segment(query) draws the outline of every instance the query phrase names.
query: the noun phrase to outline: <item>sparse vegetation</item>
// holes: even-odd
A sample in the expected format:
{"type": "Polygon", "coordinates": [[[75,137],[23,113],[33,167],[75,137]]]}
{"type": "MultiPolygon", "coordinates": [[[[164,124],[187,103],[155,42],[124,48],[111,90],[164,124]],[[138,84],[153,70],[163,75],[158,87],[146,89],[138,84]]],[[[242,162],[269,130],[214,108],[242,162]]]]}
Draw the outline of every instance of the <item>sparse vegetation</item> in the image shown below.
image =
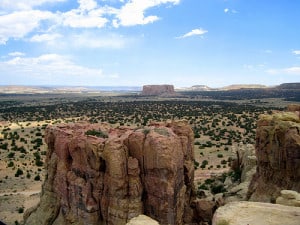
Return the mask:
{"type": "Polygon", "coordinates": [[[227,220],[222,219],[216,223],[218,224],[216,225],[230,225],[230,224],[227,220]]]}
{"type": "MultiPolygon", "coordinates": [[[[195,171],[219,175],[230,170],[229,165],[235,156],[232,152],[232,146],[238,143],[255,144],[255,137],[256,121],[259,114],[282,109],[277,106],[269,106],[275,101],[270,101],[253,92],[248,93],[238,92],[184,92],[181,97],[176,99],[164,98],[144,98],[136,95],[111,97],[112,96],[56,95],[41,95],[37,98],[33,95],[24,96],[10,95],[1,96],[0,106],[0,135],[0,148],[1,160],[7,168],[0,175],[1,184],[0,189],[13,190],[19,191],[31,185],[41,183],[36,181],[44,180],[44,163],[47,153],[47,148],[44,141],[45,129],[48,125],[69,122],[88,121],[92,123],[105,122],[109,123],[116,127],[125,125],[139,127],[146,136],[151,130],[146,127],[149,123],[164,121],[171,119],[183,119],[188,121],[194,131],[195,145],[195,159],[194,163],[195,171]],[[260,100],[253,100],[252,97],[259,97],[260,100]]],[[[204,181],[199,182],[198,191],[205,190],[210,190],[215,193],[227,191],[220,184],[219,178],[211,178],[204,181]]],[[[92,129],[85,134],[103,138],[107,138],[107,132],[92,129]]],[[[234,181],[240,181],[241,172],[239,168],[227,174],[234,181]]],[[[155,132],[161,135],[170,135],[167,129],[154,128],[151,132],[155,132]]],[[[284,93],[275,93],[275,97],[280,96],[289,99],[293,99],[293,94],[286,92],[284,93]]],[[[15,206],[14,210],[16,213],[19,206],[15,206]]],[[[269,93],[262,93],[265,98],[269,93]]]]}
{"type": "Polygon", "coordinates": [[[103,138],[108,138],[108,137],[107,133],[104,132],[100,130],[89,130],[84,133],[87,135],[95,136],[103,138]]]}

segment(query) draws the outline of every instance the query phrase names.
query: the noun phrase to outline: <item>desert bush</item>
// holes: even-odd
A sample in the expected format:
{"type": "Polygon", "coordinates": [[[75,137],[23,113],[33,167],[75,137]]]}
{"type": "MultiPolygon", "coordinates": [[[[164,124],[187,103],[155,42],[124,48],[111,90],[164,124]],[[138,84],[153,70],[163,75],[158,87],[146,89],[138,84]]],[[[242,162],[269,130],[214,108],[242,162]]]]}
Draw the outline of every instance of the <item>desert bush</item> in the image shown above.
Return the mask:
{"type": "Polygon", "coordinates": [[[38,173],[34,178],[35,181],[39,181],[40,179],[40,175],[38,173]]]}
{"type": "Polygon", "coordinates": [[[9,152],[7,157],[10,158],[14,158],[15,154],[14,152],[10,152],[10,154],[9,152]]]}
{"type": "Polygon", "coordinates": [[[200,164],[199,163],[198,161],[194,160],[194,169],[198,169],[200,164]]]}
{"type": "Polygon", "coordinates": [[[217,221],[217,225],[230,225],[230,224],[227,220],[221,219],[218,223],[217,221]]]}
{"type": "Polygon", "coordinates": [[[23,213],[24,212],[24,208],[23,207],[19,207],[18,209],[18,213],[23,213]]]}
{"type": "Polygon", "coordinates": [[[169,134],[168,130],[167,130],[164,128],[154,128],[154,131],[159,134],[165,136],[169,136],[169,134]]]}
{"type": "Polygon", "coordinates": [[[211,192],[214,194],[222,193],[227,191],[224,186],[224,184],[215,184],[217,185],[212,184],[211,187],[211,192]]]}
{"type": "Polygon", "coordinates": [[[147,135],[150,131],[150,129],[144,129],[143,131],[144,135],[147,135]]]}
{"type": "Polygon", "coordinates": [[[7,150],[8,148],[8,143],[1,143],[0,145],[0,149],[7,150]]]}
{"type": "Polygon", "coordinates": [[[89,130],[84,133],[87,135],[95,136],[103,138],[108,138],[108,137],[107,133],[104,132],[100,130],[89,130]]]}
{"type": "Polygon", "coordinates": [[[227,160],[221,160],[221,164],[224,164],[222,165],[227,164],[227,160]]]}
{"type": "Polygon", "coordinates": [[[22,169],[18,168],[15,174],[15,177],[20,177],[18,176],[23,175],[23,173],[22,169]]]}

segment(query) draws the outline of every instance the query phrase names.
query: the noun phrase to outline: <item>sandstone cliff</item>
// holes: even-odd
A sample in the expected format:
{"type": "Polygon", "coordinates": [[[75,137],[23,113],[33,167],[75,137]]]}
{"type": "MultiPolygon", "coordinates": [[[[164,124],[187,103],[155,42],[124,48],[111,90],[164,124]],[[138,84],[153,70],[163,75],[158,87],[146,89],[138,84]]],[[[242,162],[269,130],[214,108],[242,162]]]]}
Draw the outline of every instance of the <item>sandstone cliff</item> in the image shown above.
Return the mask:
{"type": "Polygon", "coordinates": [[[82,123],[51,126],[47,128],[45,139],[48,145],[46,163],[47,175],[42,188],[41,200],[38,206],[25,213],[24,220],[27,225],[68,225],[85,224],[94,225],[98,224],[121,225],[126,224],[131,218],[144,214],[156,220],[161,224],[180,224],[193,221],[193,211],[190,206],[194,198],[194,191],[193,184],[194,168],[193,133],[191,128],[184,121],[153,125],[148,127],[133,130],[125,127],[116,129],[104,124],[90,124],[82,123]]]}
{"type": "Polygon", "coordinates": [[[175,94],[174,87],[173,85],[145,85],[143,86],[142,95],[173,95],[175,94]]]}
{"type": "Polygon", "coordinates": [[[271,115],[262,115],[257,123],[256,144],[257,168],[256,174],[254,176],[249,187],[248,198],[255,201],[266,201],[264,202],[274,201],[280,194],[280,190],[285,189],[300,191],[300,119],[299,115],[300,107],[299,105],[292,105],[288,107],[289,112],[278,112],[271,115]]]}

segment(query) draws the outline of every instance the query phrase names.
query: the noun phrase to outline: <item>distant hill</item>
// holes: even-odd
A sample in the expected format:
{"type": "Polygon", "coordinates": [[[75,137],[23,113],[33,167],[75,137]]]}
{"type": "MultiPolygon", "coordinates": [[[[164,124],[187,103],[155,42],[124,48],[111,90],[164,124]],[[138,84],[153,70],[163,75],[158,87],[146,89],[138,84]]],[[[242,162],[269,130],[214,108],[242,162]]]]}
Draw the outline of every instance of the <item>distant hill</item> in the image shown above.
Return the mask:
{"type": "Polygon", "coordinates": [[[279,89],[291,89],[289,90],[293,89],[293,90],[295,89],[300,90],[300,82],[296,83],[285,83],[281,84],[278,86],[276,87],[279,89]]]}
{"type": "Polygon", "coordinates": [[[7,86],[0,86],[0,93],[7,94],[50,94],[71,93],[91,93],[112,92],[137,92],[141,91],[141,87],[135,86],[97,86],[93,87],[87,86],[31,86],[13,85],[9,85],[7,86]]]}
{"type": "Polygon", "coordinates": [[[183,88],[179,88],[176,90],[181,91],[224,91],[231,90],[248,89],[261,89],[268,88],[268,86],[257,84],[235,84],[231,85],[219,88],[212,88],[206,85],[194,85],[190,87],[183,88]]]}
{"type": "MultiPolygon", "coordinates": [[[[5,94],[52,94],[75,93],[124,93],[128,92],[135,93],[142,92],[142,86],[47,86],[43,86],[9,85],[0,85],[0,93],[5,94]]],[[[182,92],[213,91],[221,91],[244,90],[256,89],[265,90],[275,89],[284,90],[300,90],[300,82],[296,82],[294,83],[285,83],[275,86],[269,86],[257,84],[235,84],[219,88],[212,88],[206,85],[194,85],[190,87],[176,88],[176,91],[182,92]]],[[[174,92],[173,87],[168,91],[174,92]]],[[[148,85],[144,85],[147,87],[148,85]]]]}
{"type": "Polygon", "coordinates": [[[268,86],[257,84],[235,84],[231,85],[220,88],[220,90],[231,90],[246,89],[255,89],[268,88],[268,86]]]}
{"type": "Polygon", "coordinates": [[[181,91],[211,91],[216,89],[211,88],[206,85],[194,85],[191,87],[183,88],[179,88],[176,90],[181,91]]]}

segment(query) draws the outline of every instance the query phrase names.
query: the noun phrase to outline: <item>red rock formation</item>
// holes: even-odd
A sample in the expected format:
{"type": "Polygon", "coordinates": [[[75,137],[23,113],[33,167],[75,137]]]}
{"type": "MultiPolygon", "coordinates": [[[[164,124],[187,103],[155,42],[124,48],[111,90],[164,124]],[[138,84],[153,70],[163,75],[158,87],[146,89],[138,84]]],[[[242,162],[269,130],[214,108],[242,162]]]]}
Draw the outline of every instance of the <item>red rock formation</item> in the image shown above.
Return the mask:
{"type": "Polygon", "coordinates": [[[190,206],[194,196],[193,187],[194,161],[193,144],[193,133],[190,127],[184,122],[173,122],[162,125],[158,124],[149,127],[134,130],[127,128],[114,129],[106,125],[100,124],[70,124],[47,127],[45,139],[48,145],[48,150],[46,162],[47,166],[47,176],[43,186],[41,200],[39,206],[26,214],[25,224],[97,224],[102,223],[116,225],[126,224],[131,218],[144,214],[156,219],[160,224],[182,224],[186,221],[191,223],[193,213],[190,206]],[[98,131],[99,137],[85,134],[89,130],[98,131]]]}
{"type": "Polygon", "coordinates": [[[271,115],[263,115],[257,123],[256,141],[257,171],[253,178],[249,187],[248,197],[252,200],[265,201],[275,200],[280,195],[280,190],[285,189],[300,191],[300,124],[299,111],[292,112],[291,110],[300,108],[295,106],[287,107],[291,112],[278,112],[271,115]]]}
{"type": "Polygon", "coordinates": [[[173,85],[145,85],[143,86],[142,95],[173,95],[175,94],[174,87],[173,85]]]}

